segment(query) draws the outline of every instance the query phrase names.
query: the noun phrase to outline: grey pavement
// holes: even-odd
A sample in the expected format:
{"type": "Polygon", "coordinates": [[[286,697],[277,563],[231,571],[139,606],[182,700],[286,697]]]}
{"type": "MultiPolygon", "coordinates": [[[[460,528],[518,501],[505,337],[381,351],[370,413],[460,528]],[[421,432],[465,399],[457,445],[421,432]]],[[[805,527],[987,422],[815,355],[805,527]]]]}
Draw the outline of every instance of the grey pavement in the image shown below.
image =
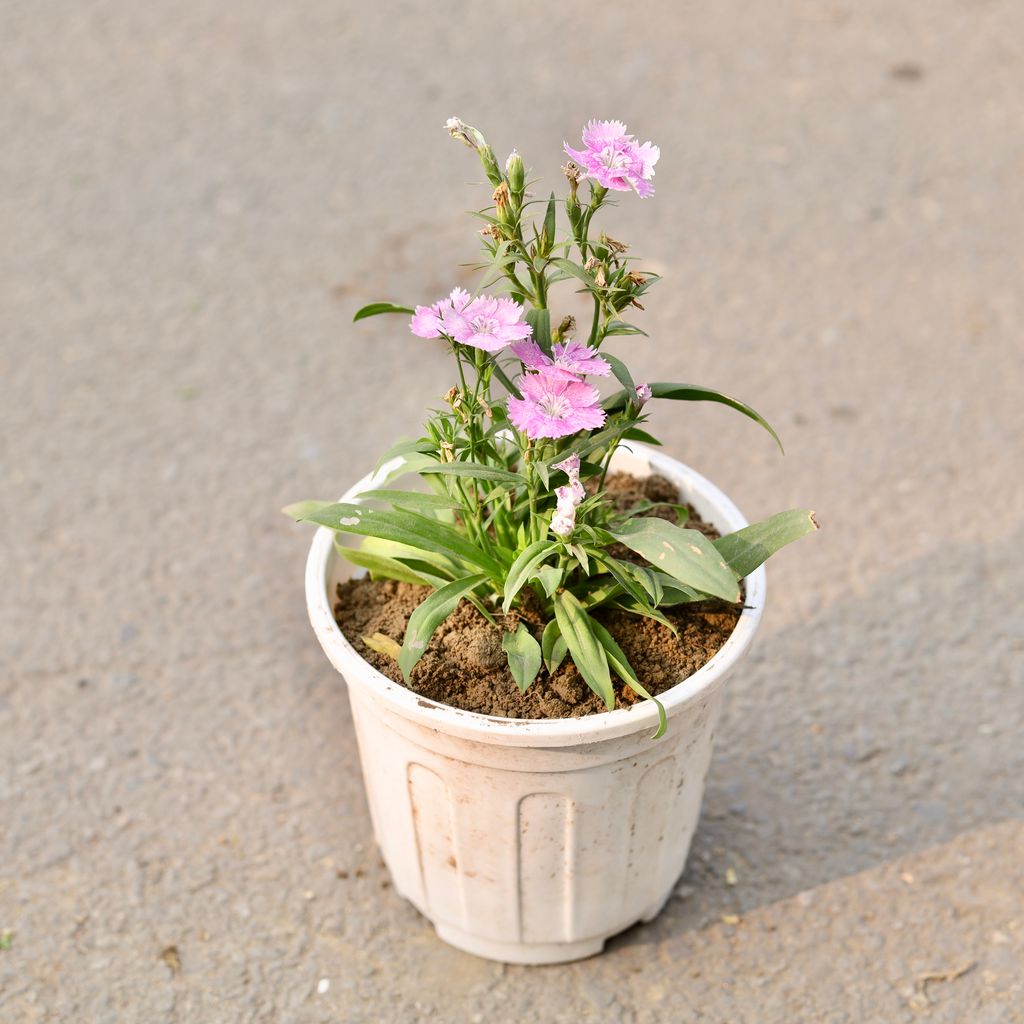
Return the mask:
{"type": "Polygon", "coordinates": [[[281,1023],[397,1021],[850,1022],[1023,1020],[1024,621],[1022,332],[1024,316],[1024,8],[1010,0],[556,4],[125,3],[7,2],[0,9],[0,523],[0,1015],[5,1021],[281,1023]],[[692,860],[663,916],[614,940],[602,957],[553,969],[505,968],[450,950],[392,890],[373,847],[346,696],[306,624],[301,571],[309,534],[277,513],[288,500],[338,494],[451,383],[444,352],[385,319],[351,326],[353,309],[376,298],[425,303],[466,281],[475,224],[461,213],[485,202],[472,156],[440,130],[452,114],[482,127],[502,155],[515,145],[545,182],[557,187],[561,145],[590,117],[618,117],[662,147],[653,200],[624,199],[603,223],[665,275],[641,321],[652,337],[622,344],[638,379],[704,382],[752,401],[783,433],[785,459],[750,422],[718,407],[671,406],[654,418],[669,451],[715,479],[753,519],[796,504],[817,508],[824,529],[772,563],[764,631],[731,686],[692,860]]]}

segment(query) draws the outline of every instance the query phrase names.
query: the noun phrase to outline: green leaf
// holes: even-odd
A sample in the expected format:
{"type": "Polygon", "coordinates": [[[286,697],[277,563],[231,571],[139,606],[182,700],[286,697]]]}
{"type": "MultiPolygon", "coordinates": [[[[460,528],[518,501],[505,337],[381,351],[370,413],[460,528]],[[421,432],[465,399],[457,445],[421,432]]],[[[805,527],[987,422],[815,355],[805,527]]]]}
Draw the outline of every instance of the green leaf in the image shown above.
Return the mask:
{"type": "MultiPolygon", "coordinates": [[[[685,401],[708,401],[723,404],[740,412],[756,422],[769,432],[780,448],[784,452],[780,438],[768,422],[752,408],[744,403],[712,389],[694,385],[657,382],[649,385],[652,392],[652,397],[685,401]]],[[[613,394],[602,403],[606,411],[613,412],[625,407],[630,397],[624,389],[613,394]]]]}
{"type": "Polygon", "coordinates": [[[403,456],[413,453],[437,452],[437,445],[428,438],[402,440],[394,444],[381,455],[376,464],[374,472],[378,472],[385,463],[399,456],[403,456]]]}
{"type": "Polygon", "coordinates": [[[353,323],[373,316],[389,313],[411,315],[415,312],[413,308],[407,307],[385,302],[380,302],[367,305],[359,309],[355,314],[353,318],[353,323]]]}
{"type": "Polygon", "coordinates": [[[377,500],[391,503],[394,507],[405,508],[422,512],[431,512],[437,510],[448,510],[462,507],[460,503],[449,497],[442,495],[396,489],[377,489],[360,492],[358,496],[360,500],[377,500]]]}
{"type": "Polygon", "coordinates": [[[432,552],[477,566],[496,579],[504,576],[501,565],[486,552],[479,548],[453,527],[414,513],[401,510],[381,510],[358,504],[336,503],[301,516],[302,520],[316,523],[342,532],[394,541],[425,552],[432,552]]]}
{"type": "Polygon", "coordinates": [[[535,679],[540,669],[542,662],[541,647],[523,622],[519,622],[516,632],[505,632],[502,641],[502,649],[506,653],[510,670],[519,689],[524,692],[535,679]]]}
{"type": "Polygon", "coordinates": [[[655,446],[662,446],[662,442],[649,433],[641,429],[633,427],[623,433],[622,438],[625,441],[631,440],[640,442],[655,446]]]}
{"type": "Polygon", "coordinates": [[[547,540],[540,540],[531,544],[519,554],[509,569],[504,586],[503,612],[508,613],[512,603],[520,590],[534,573],[538,567],[555,549],[555,544],[547,540]]]}
{"type": "Polygon", "coordinates": [[[554,675],[564,660],[568,650],[566,643],[562,636],[556,620],[552,619],[547,624],[543,632],[541,644],[543,660],[549,674],[554,675]]]}
{"type": "Polygon", "coordinates": [[[339,553],[354,565],[367,569],[374,578],[383,577],[418,585],[430,585],[430,581],[399,560],[358,549],[349,548],[338,544],[337,549],[339,553]]]}
{"type": "Polygon", "coordinates": [[[630,373],[624,362],[616,357],[607,352],[601,352],[601,358],[608,362],[611,367],[613,374],[626,391],[628,393],[632,393],[635,397],[635,390],[636,386],[630,373]]]}
{"type": "Polygon", "coordinates": [[[673,635],[678,637],[678,629],[661,611],[646,604],[641,604],[628,597],[621,597],[611,602],[610,607],[617,608],[628,613],[652,619],[668,629],[673,635]]]}
{"type": "Polygon", "coordinates": [[[573,543],[568,545],[568,550],[572,553],[579,563],[584,572],[587,576],[591,575],[590,561],[587,551],[579,544],[573,543]]]}
{"type": "Polygon", "coordinates": [[[532,337],[546,354],[550,355],[552,350],[550,319],[550,313],[548,309],[532,308],[525,313],[525,318],[532,328],[532,337]]]}
{"type": "Polygon", "coordinates": [[[298,522],[307,520],[309,516],[329,506],[334,503],[328,501],[306,500],[290,504],[281,509],[281,513],[298,522]]]}
{"type": "Polygon", "coordinates": [[[680,582],[695,589],[731,602],[739,600],[739,591],[735,577],[716,548],[698,530],[684,529],[659,518],[636,518],[623,523],[610,531],[615,538],[643,557],[656,568],[663,570],[680,582]]]}
{"type": "Polygon", "coordinates": [[[542,239],[541,254],[545,256],[549,254],[555,239],[556,223],[556,201],[554,192],[552,190],[546,211],[541,238],[542,239]]]}
{"type": "Polygon", "coordinates": [[[606,569],[624,591],[632,596],[637,602],[655,604],[647,590],[627,569],[627,564],[603,554],[598,559],[600,565],[606,569]]]}
{"type": "Polygon", "coordinates": [[[450,583],[432,593],[413,611],[408,623],[398,664],[407,683],[413,668],[421,658],[435,630],[455,609],[466,594],[486,579],[485,574],[476,574],[450,583]]]}
{"type": "Polygon", "coordinates": [[[607,660],[604,649],[597,639],[592,628],[592,621],[577,599],[567,591],[563,591],[555,596],[554,608],[558,626],[578,671],[593,691],[602,699],[609,710],[614,709],[614,693],[607,660]]]}
{"type": "Polygon", "coordinates": [[[608,630],[598,620],[591,620],[591,626],[598,640],[603,646],[610,667],[622,681],[643,698],[654,701],[658,709],[659,725],[652,739],[658,739],[665,733],[667,726],[667,718],[663,705],[644,688],[625,655],[608,630]]]}
{"type": "Polygon", "coordinates": [[[586,271],[579,265],[568,259],[564,258],[555,258],[550,261],[561,271],[569,276],[576,278],[586,284],[588,288],[596,288],[596,281],[594,277],[586,271]]]}
{"type": "Polygon", "coordinates": [[[470,477],[477,480],[499,483],[507,487],[517,487],[526,485],[526,478],[516,473],[479,463],[466,461],[458,461],[449,463],[443,463],[439,462],[426,467],[417,468],[417,472],[422,476],[431,475],[444,475],[464,477],[470,477]]]}
{"type": "Polygon", "coordinates": [[[634,325],[618,320],[610,322],[603,333],[605,337],[620,335],[641,335],[647,337],[647,333],[634,325]]]}
{"type": "Polygon", "coordinates": [[[551,565],[544,565],[534,573],[532,578],[538,579],[545,592],[546,596],[550,598],[561,584],[564,576],[564,570],[551,565]]]}
{"type": "Polygon", "coordinates": [[[767,519],[715,540],[713,544],[737,577],[741,579],[751,573],[769,557],[784,546],[819,528],[813,512],[805,509],[795,509],[780,513],[767,519]]]}

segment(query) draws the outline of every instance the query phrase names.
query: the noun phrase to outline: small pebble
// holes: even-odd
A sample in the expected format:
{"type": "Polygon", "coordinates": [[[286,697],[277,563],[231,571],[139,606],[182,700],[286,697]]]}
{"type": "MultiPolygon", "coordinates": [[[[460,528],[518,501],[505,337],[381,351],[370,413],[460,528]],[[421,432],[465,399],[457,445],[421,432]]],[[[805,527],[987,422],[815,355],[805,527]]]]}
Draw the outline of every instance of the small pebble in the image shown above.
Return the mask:
{"type": "Polygon", "coordinates": [[[330,982],[328,978],[323,978],[318,982],[317,989],[317,993],[321,995],[325,994],[330,989],[330,982]]]}

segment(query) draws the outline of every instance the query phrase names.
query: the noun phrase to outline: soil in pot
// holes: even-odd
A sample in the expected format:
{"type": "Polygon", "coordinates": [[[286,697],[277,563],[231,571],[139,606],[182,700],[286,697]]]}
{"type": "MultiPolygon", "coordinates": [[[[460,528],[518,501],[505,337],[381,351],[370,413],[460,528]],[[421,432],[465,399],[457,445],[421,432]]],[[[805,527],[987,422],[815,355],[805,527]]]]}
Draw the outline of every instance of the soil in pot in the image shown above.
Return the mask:
{"type": "MultiPolygon", "coordinates": [[[[480,714],[523,719],[576,717],[606,711],[604,703],[590,689],[567,657],[553,677],[544,669],[525,693],[518,691],[501,647],[502,630],[489,623],[465,600],[438,629],[412,674],[408,689],[430,700],[480,714]]],[[[738,621],[740,608],[717,600],[664,609],[678,631],[678,638],[656,621],[611,610],[596,614],[617,641],[648,691],[657,696],[701,668],[725,643],[738,621]]],[[[364,659],[397,683],[404,682],[395,660],[368,647],[362,638],[379,632],[401,643],[410,614],[430,592],[429,588],[387,580],[374,581],[364,577],[339,584],[334,616],[345,635],[364,659]]],[[[631,508],[643,501],[679,503],[678,491],[668,479],[655,475],[642,479],[619,473],[608,476],[605,489],[620,508],[631,508]]],[[[689,514],[685,525],[714,538],[720,534],[687,505],[689,514]]],[[[641,699],[616,679],[616,707],[626,707],[641,699]]],[[[673,509],[658,506],[647,513],[674,520],[678,517],[673,509]]],[[[521,614],[527,622],[542,622],[526,608],[521,614]]],[[[637,557],[623,548],[614,552],[619,557],[637,557]]]]}

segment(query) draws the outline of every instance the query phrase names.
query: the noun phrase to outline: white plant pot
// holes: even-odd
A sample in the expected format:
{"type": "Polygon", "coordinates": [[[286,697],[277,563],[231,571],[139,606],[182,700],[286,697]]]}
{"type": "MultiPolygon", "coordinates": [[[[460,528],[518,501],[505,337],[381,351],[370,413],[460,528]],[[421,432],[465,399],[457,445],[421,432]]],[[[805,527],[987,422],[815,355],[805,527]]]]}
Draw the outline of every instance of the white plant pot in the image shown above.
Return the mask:
{"type": "MultiPolygon", "coordinates": [[[[351,566],[335,553],[332,530],[320,528],[307,561],[306,594],[311,623],[328,658],[347,681],[374,833],[397,890],[431,921],[442,940],[478,956],[509,963],[542,964],[574,960],[598,953],[608,938],[640,920],[649,921],[661,911],[683,869],[700,810],[724,680],[749,645],[760,622],[767,588],[763,566],[747,577],[745,607],[730,638],[704,667],[660,696],[668,717],[667,733],[656,742],[657,711],[650,702],[581,718],[518,720],[476,714],[426,700],[378,672],[357,653],[336,624],[333,613],[337,583],[352,575],[351,566]]],[[[669,478],[701,516],[726,534],[748,525],[736,506],[707,480],[684,465],[652,449],[633,443],[613,456],[612,468],[643,477],[655,471],[669,478]]],[[[379,485],[390,465],[353,486],[342,501],[379,485]]]]}

